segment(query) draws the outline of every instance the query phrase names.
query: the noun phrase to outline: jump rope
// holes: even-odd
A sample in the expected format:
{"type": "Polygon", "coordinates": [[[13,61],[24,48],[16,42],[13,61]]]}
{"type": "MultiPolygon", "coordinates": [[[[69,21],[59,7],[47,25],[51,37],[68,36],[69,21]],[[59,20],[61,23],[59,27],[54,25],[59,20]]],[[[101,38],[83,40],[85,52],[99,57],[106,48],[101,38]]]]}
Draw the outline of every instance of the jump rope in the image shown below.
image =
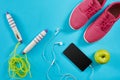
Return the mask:
{"type": "MultiPolygon", "coordinates": [[[[47,47],[49,44],[50,42],[51,44],[51,41],[57,37],[61,32],[62,29],[58,28],[57,28],[54,35],[52,36],[46,44],[43,49],[43,51],[42,55],[43,59],[49,63],[50,63],[50,65],[47,71],[46,76],[48,80],[52,80],[49,75],[49,73],[52,67],[55,65],[57,66],[58,72],[59,73],[61,77],[60,80],[66,79],[65,80],[71,79],[76,80],[77,80],[73,75],[69,73],[61,74],[59,65],[56,63],[56,53],[54,47],[55,49],[56,45],[61,45],[59,46],[65,45],[61,42],[55,42],[53,45],[52,50],[52,54],[53,58],[51,62],[49,61],[51,60],[47,60],[47,58],[45,56],[45,51],[47,47]]],[[[89,78],[91,80],[93,80],[94,70],[93,66],[91,65],[88,66],[92,69],[90,70],[92,70],[89,78]]]]}
{"type": "Polygon", "coordinates": [[[31,75],[32,77],[30,70],[30,63],[29,62],[26,54],[22,56],[18,54],[17,55],[17,50],[21,43],[22,43],[22,39],[21,35],[18,30],[16,25],[11,15],[7,12],[6,15],[6,17],[11,28],[14,33],[15,37],[17,38],[18,42],[15,47],[13,51],[11,52],[9,61],[8,62],[9,68],[8,66],[8,71],[10,78],[19,79],[23,78],[29,73],[31,78],[31,75]]]}
{"type": "Polygon", "coordinates": [[[27,54],[36,44],[42,40],[42,38],[44,38],[47,33],[47,32],[48,31],[44,30],[38,34],[27,46],[23,51],[23,55],[24,53],[23,57],[19,55],[16,55],[16,51],[18,47],[20,44],[20,42],[17,44],[12,54],[13,54],[13,57],[10,59],[9,64],[9,74],[11,70],[11,73],[14,73],[10,75],[13,75],[11,76],[17,79],[16,76],[20,76],[18,77],[23,78],[27,75],[28,71],[30,73],[30,77],[32,77],[30,70],[30,62],[29,64],[28,60],[26,52],[27,54]]]}
{"type": "Polygon", "coordinates": [[[22,38],[20,34],[14,21],[11,15],[7,12],[6,16],[9,24],[10,25],[12,30],[13,30],[14,34],[19,42],[17,43],[12,53],[11,54],[12,56],[9,61],[9,66],[8,73],[9,71],[9,76],[12,78],[18,79],[23,78],[27,75],[28,71],[30,73],[30,77],[32,77],[30,70],[30,64],[27,57],[26,53],[28,53],[36,44],[37,46],[37,42],[38,43],[46,36],[47,32],[47,30],[44,30],[37,35],[26,47],[23,51],[23,54],[25,55],[21,56],[17,54],[16,53],[17,49],[21,43],[22,42],[22,38]]]}

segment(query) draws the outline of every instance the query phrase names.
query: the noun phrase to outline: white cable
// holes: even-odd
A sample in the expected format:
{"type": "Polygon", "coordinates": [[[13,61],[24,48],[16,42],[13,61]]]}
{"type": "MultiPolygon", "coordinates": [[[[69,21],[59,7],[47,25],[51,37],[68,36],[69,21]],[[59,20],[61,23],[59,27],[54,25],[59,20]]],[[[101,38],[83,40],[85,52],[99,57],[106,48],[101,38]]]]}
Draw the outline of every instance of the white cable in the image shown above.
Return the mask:
{"type": "Polygon", "coordinates": [[[43,49],[42,56],[45,61],[50,62],[46,59],[45,55],[45,52],[46,48],[49,44],[49,42],[53,40],[55,36],[52,36],[51,40],[50,38],[49,40],[45,45],[43,49]]]}
{"type": "MultiPolygon", "coordinates": [[[[55,51],[54,49],[56,44],[54,44],[52,48],[52,51],[53,59],[47,71],[47,74],[46,75],[48,80],[52,80],[51,79],[49,75],[50,70],[54,64],[56,64],[59,74],[62,73],[60,71],[60,67],[59,66],[56,62],[56,58],[55,51]]],[[[49,40],[45,45],[43,49],[43,51],[42,56],[45,61],[50,62],[46,59],[45,54],[45,50],[48,45],[60,32],[61,31],[60,28],[57,28],[55,33],[56,34],[52,36],[50,40],[49,38],[49,40]]],[[[71,79],[76,80],[75,78],[72,74],[68,73],[64,74],[61,74],[61,76],[62,76],[60,80],[64,79],[65,77],[66,79],[67,80],[69,78],[73,78],[71,79]]]]}
{"type": "Polygon", "coordinates": [[[94,80],[92,79],[94,74],[94,69],[92,65],[89,65],[89,66],[92,70],[90,77],[90,80],[94,80]]]}
{"type": "Polygon", "coordinates": [[[52,36],[45,45],[43,49],[42,56],[45,61],[50,62],[46,59],[45,55],[45,51],[50,42],[61,32],[61,29],[59,28],[57,28],[55,32],[55,35],[52,36]]]}
{"type": "Polygon", "coordinates": [[[63,80],[65,77],[65,80],[71,79],[76,80],[77,80],[72,74],[68,73],[64,74],[63,74],[60,80],[63,80]]]}
{"type": "Polygon", "coordinates": [[[62,79],[66,78],[66,80],[70,78],[74,80],[76,80],[76,79],[72,74],[68,73],[65,74],[61,74],[60,70],[60,68],[58,64],[56,62],[55,50],[54,49],[56,44],[54,44],[52,50],[52,54],[54,58],[53,59],[48,69],[47,74],[47,79],[50,80],[52,79],[49,77],[49,72],[53,65],[56,64],[59,74],[60,74],[62,75],[60,76],[62,76],[60,80],[64,80],[62,79]]]}
{"type": "Polygon", "coordinates": [[[47,74],[47,79],[50,80],[52,79],[49,77],[49,72],[52,67],[54,63],[53,64],[49,66],[48,70],[46,76],[47,74]]]}
{"type": "Polygon", "coordinates": [[[50,80],[51,80],[49,76],[49,72],[52,67],[54,64],[56,60],[56,57],[54,51],[54,49],[55,43],[52,48],[52,51],[53,59],[48,69],[47,74],[47,79],[50,80]]]}
{"type": "MultiPolygon", "coordinates": [[[[45,54],[45,50],[48,45],[60,32],[60,28],[57,28],[55,33],[56,34],[52,36],[50,40],[49,38],[49,41],[45,44],[42,55],[44,60],[48,62],[50,62],[46,59],[45,54]]],[[[50,80],[51,80],[49,76],[49,72],[52,67],[54,64],[56,60],[56,57],[53,51],[54,49],[52,49],[53,60],[52,61],[48,69],[47,74],[47,79],[50,80]]],[[[53,48],[54,48],[55,45],[53,45],[53,48]]]]}

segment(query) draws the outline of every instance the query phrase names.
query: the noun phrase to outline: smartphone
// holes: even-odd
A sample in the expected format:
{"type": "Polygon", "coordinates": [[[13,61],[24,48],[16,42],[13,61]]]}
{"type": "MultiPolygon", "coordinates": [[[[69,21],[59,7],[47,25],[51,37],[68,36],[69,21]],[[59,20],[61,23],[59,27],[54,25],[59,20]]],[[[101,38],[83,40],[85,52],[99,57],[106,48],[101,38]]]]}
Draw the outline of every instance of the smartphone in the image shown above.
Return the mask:
{"type": "Polygon", "coordinates": [[[63,52],[66,57],[68,57],[68,59],[70,59],[80,70],[84,71],[92,62],[79,48],[73,43],[72,43],[67,47],[68,48],[63,51],[65,52],[63,52]]]}

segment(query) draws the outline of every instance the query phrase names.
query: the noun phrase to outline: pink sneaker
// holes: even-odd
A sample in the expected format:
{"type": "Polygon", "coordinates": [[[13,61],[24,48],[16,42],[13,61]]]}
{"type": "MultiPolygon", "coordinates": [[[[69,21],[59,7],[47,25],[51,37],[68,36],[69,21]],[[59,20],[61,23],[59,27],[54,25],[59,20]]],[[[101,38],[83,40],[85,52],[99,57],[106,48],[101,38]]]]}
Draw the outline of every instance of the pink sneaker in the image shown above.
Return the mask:
{"type": "Polygon", "coordinates": [[[71,28],[75,30],[76,30],[82,27],[89,19],[101,9],[104,5],[106,1],[107,0],[85,0],[77,6],[73,11],[70,17],[69,23],[71,28]]]}
{"type": "Polygon", "coordinates": [[[110,30],[115,22],[120,18],[120,2],[114,2],[116,3],[112,3],[110,6],[109,5],[106,9],[98,19],[88,27],[84,34],[84,38],[86,42],[91,43],[99,40],[105,36],[110,30]]]}

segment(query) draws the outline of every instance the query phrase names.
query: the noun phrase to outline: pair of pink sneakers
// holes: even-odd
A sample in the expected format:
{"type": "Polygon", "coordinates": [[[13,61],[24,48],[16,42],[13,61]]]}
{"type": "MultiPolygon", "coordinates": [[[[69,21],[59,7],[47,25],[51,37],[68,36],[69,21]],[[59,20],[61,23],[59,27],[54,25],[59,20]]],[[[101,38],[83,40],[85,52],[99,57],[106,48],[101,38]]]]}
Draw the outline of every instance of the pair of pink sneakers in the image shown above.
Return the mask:
{"type": "MultiPolygon", "coordinates": [[[[86,42],[91,43],[99,40],[105,36],[110,30],[115,22],[120,18],[120,2],[115,2],[113,3],[107,7],[103,13],[97,18],[99,19],[95,19],[97,20],[93,22],[86,30],[84,34],[84,38],[86,42]]],[[[77,6],[73,11],[70,18],[70,24],[71,28],[75,30],[79,29],[86,24],[88,20],[102,8],[106,2],[106,0],[85,0],[77,6]]]]}

